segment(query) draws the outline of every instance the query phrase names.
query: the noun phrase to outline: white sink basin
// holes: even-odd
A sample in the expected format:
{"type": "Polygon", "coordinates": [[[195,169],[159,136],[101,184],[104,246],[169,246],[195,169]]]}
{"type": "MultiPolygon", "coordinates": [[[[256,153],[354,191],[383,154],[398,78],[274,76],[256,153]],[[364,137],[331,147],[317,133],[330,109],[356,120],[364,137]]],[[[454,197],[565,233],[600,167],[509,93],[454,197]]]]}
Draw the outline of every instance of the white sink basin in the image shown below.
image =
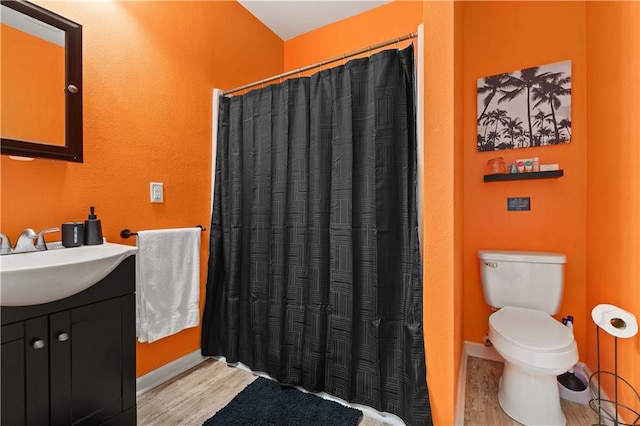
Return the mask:
{"type": "Polygon", "coordinates": [[[62,299],[80,292],[95,284],[116,268],[125,258],[134,254],[138,251],[137,247],[125,245],[106,243],[100,245],[65,248],[59,243],[47,243],[49,250],[0,256],[0,306],[25,306],[46,303],[62,299]]]}

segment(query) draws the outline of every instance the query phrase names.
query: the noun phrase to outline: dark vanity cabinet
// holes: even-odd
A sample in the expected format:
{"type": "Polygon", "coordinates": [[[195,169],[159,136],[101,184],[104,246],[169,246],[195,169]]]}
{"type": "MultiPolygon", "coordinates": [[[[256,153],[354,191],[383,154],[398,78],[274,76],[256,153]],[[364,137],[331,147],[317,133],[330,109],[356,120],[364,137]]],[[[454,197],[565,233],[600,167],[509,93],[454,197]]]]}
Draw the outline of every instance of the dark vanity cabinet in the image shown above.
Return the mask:
{"type": "Polygon", "coordinates": [[[40,305],[0,308],[1,328],[1,425],[23,425],[136,425],[135,369],[135,256],[130,256],[100,282],[82,292],[62,300],[40,305]]]}

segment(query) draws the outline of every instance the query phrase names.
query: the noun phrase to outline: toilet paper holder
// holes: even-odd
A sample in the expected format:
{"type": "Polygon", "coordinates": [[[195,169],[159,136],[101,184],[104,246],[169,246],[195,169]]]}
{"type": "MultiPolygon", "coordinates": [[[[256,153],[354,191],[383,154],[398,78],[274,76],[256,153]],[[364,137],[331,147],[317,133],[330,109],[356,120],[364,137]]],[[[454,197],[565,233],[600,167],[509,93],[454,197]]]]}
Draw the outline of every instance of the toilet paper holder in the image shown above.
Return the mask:
{"type": "Polygon", "coordinates": [[[613,305],[597,305],[592,311],[592,318],[596,326],[596,351],[597,369],[589,378],[589,387],[592,392],[593,399],[589,402],[590,407],[598,414],[598,426],[612,424],[616,426],[635,426],[640,425],[640,413],[627,405],[619,402],[618,397],[618,383],[624,385],[633,394],[640,404],[640,396],[630,383],[618,374],[617,367],[617,338],[632,338],[638,333],[638,325],[634,315],[613,305]],[[614,372],[604,371],[600,369],[600,333],[601,329],[614,338],[614,372]],[[613,400],[604,398],[601,391],[602,375],[613,377],[614,396],[613,400]],[[622,419],[634,418],[631,423],[624,423],[622,419]]]}

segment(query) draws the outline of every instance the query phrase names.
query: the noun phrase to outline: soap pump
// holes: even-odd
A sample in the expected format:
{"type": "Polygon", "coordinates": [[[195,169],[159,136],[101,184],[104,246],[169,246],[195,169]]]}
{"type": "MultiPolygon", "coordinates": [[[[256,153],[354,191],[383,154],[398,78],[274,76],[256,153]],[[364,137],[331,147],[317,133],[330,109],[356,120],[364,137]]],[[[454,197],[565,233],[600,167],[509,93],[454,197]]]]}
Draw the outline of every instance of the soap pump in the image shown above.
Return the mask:
{"type": "Polygon", "coordinates": [[[102,234],[101,221],[96,218],[94,206],[90,206],[90,213],[85,221],[84,226],[85,240],[84,245],[98,245],[103,243],[103,238],[102,234]]]}

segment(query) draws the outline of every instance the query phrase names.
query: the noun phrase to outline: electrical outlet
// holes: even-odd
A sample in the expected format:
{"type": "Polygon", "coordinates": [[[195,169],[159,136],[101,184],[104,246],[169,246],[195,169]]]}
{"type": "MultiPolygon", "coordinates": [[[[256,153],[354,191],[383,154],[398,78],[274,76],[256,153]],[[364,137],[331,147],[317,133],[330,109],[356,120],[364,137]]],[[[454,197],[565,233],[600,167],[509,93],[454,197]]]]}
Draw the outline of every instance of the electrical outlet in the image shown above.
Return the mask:
{"type": "Polygon", "coordinates": [[[154,182],[150,182],[150,199],[151,203],[162,203],[164,202],[163,191],[163,183],[154,182]]]}

